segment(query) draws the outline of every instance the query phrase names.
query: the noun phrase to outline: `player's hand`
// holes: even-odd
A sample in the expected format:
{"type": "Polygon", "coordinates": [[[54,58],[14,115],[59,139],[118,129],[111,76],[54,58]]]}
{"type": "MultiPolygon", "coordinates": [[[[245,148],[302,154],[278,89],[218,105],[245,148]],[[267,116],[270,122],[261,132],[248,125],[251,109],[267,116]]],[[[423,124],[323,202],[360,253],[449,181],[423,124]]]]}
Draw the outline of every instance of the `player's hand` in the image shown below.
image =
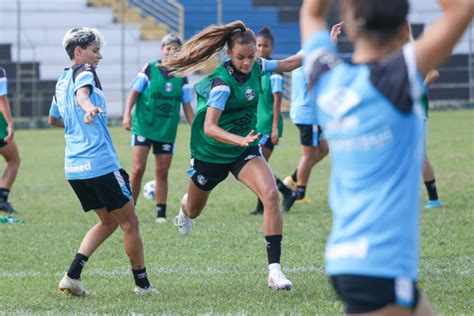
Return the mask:
{"type": "Polygon", "coordinates": [[[278,129],[272,129],[271,137],[271,141],[273,145],[277,145],[279,141],[278,129]]]}
{"type": "Polygon", "coordinates": [[[7,128],[7,132],[8,132],[7,136],[5,136],[3,140],[7,143],[11,142],[13,140],[14,134],[14,127],[11,125],[10,124],[7,128]]]}
{"type": "Polygon", "coordinates": [[[126,114],[124,114],[122,124],[124,129],[130,131],[131,127],[131,116],[126,114]]]}
{"type": "Polygon", "coordinates": [[[341,33],[341,30],[344,22],[342,21],[334,25],[333,26],[330,33],[330,36],[334,43],[337,43],[338,39],[338,37],[341,33]]]}
{"type": "Polygon", "coordinates": [[[251,130],[249,134],[245,137],[243,139],[240,145],[243,147],[247,147],[256,140],[260,138],[261,134],[259,133],[255,134],[254,131],[255,130],[251,130]]]}
{"type": "Polygon", "coordinates": [[[88,111],[87,109],[85,116],[84,117],[84,121],[86,124],[90,124],[94,122],[94,118],[98,113],[102,113],[103,111],[103,110],[99,108],[94,106],[95,107],[91,107],[88,111]]]}

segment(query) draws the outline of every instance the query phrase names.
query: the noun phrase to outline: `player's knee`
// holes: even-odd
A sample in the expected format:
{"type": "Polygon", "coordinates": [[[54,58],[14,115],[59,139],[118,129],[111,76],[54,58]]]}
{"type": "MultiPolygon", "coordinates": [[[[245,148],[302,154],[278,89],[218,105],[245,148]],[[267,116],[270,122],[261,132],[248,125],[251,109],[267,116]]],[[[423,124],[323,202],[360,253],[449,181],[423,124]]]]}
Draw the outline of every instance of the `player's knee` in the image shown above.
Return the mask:
{"type": "Polygon", "coordinates": [[[160,180],[164,180],[164,181],[168,179],[168,170],[160,169],[161,170],[157,170],[155,173],[156,178],[160,180]]]}
{"type": "Polygon", "coordinates": [[[139,229],[139,222],[137,217],[136,216],[132,216],[134,217],[131,217],[126,221],[120,224],[121,228],[124,232],[125,233],[131,234],[133,233],[137,233],[139,229]]]}
{"type": "Polygon", "coordinates": [[[271,206],[278,205],[279,203],[279,192],[276,186],[272,186],[268,188],[263,193],[263,198],[261,198],[262,202],[264,205],[265,206],[271,206]]]}
{"type": "Polygon", "coordinates": [[[145,170],[145,165],[137,164],[135,164],[132,169],[132,176],[142,176],[144,174],[145,170]]]}

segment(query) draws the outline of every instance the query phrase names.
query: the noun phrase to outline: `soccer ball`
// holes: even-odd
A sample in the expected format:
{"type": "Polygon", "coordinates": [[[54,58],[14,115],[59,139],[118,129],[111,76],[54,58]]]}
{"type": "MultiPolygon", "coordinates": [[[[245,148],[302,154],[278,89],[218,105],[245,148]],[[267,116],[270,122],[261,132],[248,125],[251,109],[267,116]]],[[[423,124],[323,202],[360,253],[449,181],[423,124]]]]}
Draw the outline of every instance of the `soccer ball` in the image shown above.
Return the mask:
{"type": "Polygon", "coordinates": [[[149,181],[144,185],[143,192],[144,197],[149,200],[154,200],[155,192],[155,180],[150,180],[152,181],[149,181]]]}

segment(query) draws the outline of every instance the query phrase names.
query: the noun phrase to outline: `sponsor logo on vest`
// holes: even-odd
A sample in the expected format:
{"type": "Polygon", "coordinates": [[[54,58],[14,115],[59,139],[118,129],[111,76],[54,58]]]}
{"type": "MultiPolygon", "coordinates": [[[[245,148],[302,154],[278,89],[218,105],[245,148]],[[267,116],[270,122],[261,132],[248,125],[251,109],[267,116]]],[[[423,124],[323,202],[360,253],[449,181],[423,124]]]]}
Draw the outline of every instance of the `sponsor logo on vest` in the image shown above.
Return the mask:
{"type": "Polygon", "coordinates": [[[173,90],[173,86],[172,83],[168,82],[166,82],[165,87],[165,91],[167,92],[171,92],[173,90]]]}
{"type": "Polygon", "coordinates": [[[245,93],[247,100],[249,101],[253,100],[255,96],[255,92],[252,88],[248,87],[247,86],[245,93]]]}
{"type": "Polygon", "coordinates": [[[78,173],[92,170],[91,162],[89,161],[88,160],[85,164],[77,165],[66,165],[65,167],[65,171],[69,173],[78,173]]]}
{"type": "Polygon", "coordinates": [[[368,253],[369,243],[367,238],[360,238],[356,240],[351,242],[346,242],[329,245],[326,249],[325,254],[325,258],[331,260],[344,259],[353,258],[358,259],[362,259],[366,257],[368,253]]]}
{"type": "Polygon", "coordinates": [[[197,182],[201,185],[205,185],[208,181],[204,176],[200,175],[198,175],[196,179],[197,179],[197,182]]]}

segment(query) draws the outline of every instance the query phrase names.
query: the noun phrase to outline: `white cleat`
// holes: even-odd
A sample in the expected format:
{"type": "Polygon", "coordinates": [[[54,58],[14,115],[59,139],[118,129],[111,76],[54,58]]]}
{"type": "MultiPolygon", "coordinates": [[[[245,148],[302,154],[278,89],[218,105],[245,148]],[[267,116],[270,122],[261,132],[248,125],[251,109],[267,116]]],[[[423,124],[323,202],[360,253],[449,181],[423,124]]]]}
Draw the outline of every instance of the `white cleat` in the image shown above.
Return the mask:
{"type": "Polygon", "coordinates": [[[156,217],[155,223],[158,224],[162,224],[167,222],[166,218],[164,217],[158,217],[157,219],[156,217]]]}
{"type": "Polygon", "coordinates": [[[193,222],[191,218],[190,218],[180,209],[179,213],[174,219],[174,225],[177,226],[182,235],[186,235],[190,233],[192,229],[193,226],[193,222]]]}
{"type": "Polygon", "coordinates": [[[190,233],[192,229],[193,225],[193,222],[191,218],[189,218],[183,211],[181,207],[187,203],[187,192],[183,197],[181,202],[181,206],[180,210],[178,214],[174,219],[174,225],[178,227],[180,232],[184,235],[186,235],[190,233]]]}
{"type": "Polygon", "coordinates": [[[285,290],[290,291],[293,286],[292,282],[286,278],[286,277],[283,273],[280,268],[273,268],[275,269],[270,269],[270,271],[268,279],[268,286],[271,288],[278,290],[285,290]]]}
{"type": "Polygon", "coordinates": [[[59,283],[59,291],[63,293],[69,294],[74,296],[78,296],[82,297],[87,295],[87,293],[84,287],[79,279],[73,279],[69,277],[66,273],[59,283]]]}
{"type": "Polygon", "coordinates": [[[139,296],[144,295],[157,295],[161,294],[157,291],[158,290],[151,285],[147,288],[143,288],[136,286],[133,291],[134,291],[135,294],[139,296]]]}

